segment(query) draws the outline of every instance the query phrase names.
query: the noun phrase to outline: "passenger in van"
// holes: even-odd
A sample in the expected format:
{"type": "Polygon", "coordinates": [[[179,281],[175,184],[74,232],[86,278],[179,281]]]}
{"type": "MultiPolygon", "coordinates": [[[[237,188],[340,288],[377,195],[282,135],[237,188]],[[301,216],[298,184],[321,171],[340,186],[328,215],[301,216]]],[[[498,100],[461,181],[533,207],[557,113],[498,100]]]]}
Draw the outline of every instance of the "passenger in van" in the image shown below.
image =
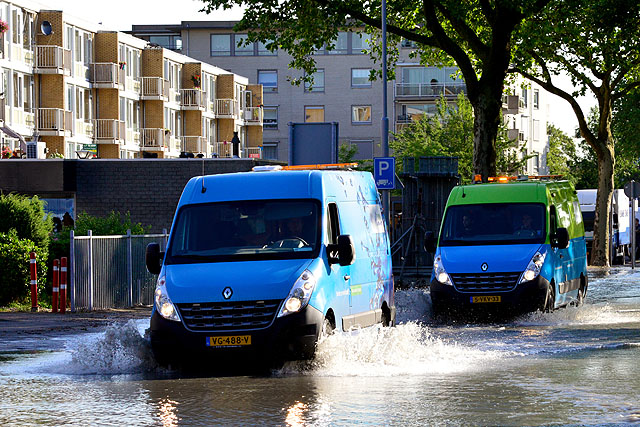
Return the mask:
{"type": "Polygon", "coordinates": [[[474,219],[470,212],[462,216],[462,223],[461,236],[472,236],[476,234],[474,224],[474,219]]]}
{"type": "Polygon", "coordinates": [[[515,233],[517,236],[524,237],[534,237],[537,233],[536,229],[533,226],[533,219],[531,215],[527,213],[524,213],[521,218],[521,224],[515,233]]]}
{"type": "Polygon", "coordinates": [[[280,231],[277,235],[277,237],[271,238],[270,246],[285,248],[299,248],[312,245],[308,240],[303,217],[293,217],[280,222],[280,226],[279,227],[280,231]]]}

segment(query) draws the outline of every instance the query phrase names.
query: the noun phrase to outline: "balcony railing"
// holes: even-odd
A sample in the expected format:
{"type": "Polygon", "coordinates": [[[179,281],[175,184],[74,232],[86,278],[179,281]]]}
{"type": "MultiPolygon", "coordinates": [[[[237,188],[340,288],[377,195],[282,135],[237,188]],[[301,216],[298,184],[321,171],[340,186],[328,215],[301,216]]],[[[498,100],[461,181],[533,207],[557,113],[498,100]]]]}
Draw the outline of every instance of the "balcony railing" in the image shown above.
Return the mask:
{"type": "Polygon", "coordinates": [[[93,134],[94,128],[92,122],[86,122],[82,119],[75,119],[75,127],[74,134],[91,138],[93,138],[93,134]]]}
{"type": "Polygon", "coordinates": [[[71,132],[73,123],[71,111],[66,111],[62,109],[52,108],[39,108],[37,114],[37,120],[38,130],[41,132],[71,132]]]}
{"type": "Polygon", "coordinates": [[[180,91],[181,97],[181,103],[184,109],[205,109],[205,102],[206,94],[199,89],[183,89],[180,91]]]}
{"type": "Polygon", "coordinates": [[[36,46],[36,72],[39,73],[70,74],[72,63],[71,51],[58,46],[50,46],[44,45],[42,46],[36,46]]]}
{"type": "Polygon", "coordinates": [[[123,140],[125,135],[125,124],[123,121],[112,119],[95,119],[95,129],[94,136],[97,142],[115,142],[123,140]]]}
{"type": "Polygon", "coordinates": [[[244,156],[242,157],[251,158],[255,158],[260,159],[262,156],[262,151],[260,147],[247,147],[243,150],[244,156]]]}
{"type": "Polygon", "coordinates": [[[94,85],[105,86],[112,88],[115,88],[124,82],[124,70],[120,70],[117,64],[113,63],[91,63],[90,80],[94,85]]]}
{"type": "Polygon", "coordinates": [[[440,96],[451,97],[457,97],[458,94],[466,94],[466,84],[462,83],[456,83],[453,82],[449,83],[396,83],[395,88],[395,97],[410,97],[433,98],[439,98],[440,96]]]}
{"type": "Polygon", "coordinates": [[[165,100],[165,101],[169,99],[169,82],[159,77],[142,77],[142,97],[148,99],[161,99],[165,100]]]}
{"type": "Polygon", "coordinates": [[[232,157],[233,153],[233,145],[229,142],[212,142],[212,152],[216,157],[227,158],[232,157]]]}
{"type": "Polygon", "coordinates": [[[207,153],[206,146],[206,142],[204,138],[200,136],[181,136],[181,151],[195,153],[207,153]]]}
{"type": "Polygon", "coordinates": [[[31,66],[33,65],[34,54],[32,50],[24,48],[24,46],[13,44],[12,47],[13,60],[15,61],[24,63],[31,66]]]}
{"type": "Polygon", "coordinates": [[[147,148],[168,148],[169,136],[165,134],[165,130],[160,128],[143,128],[141,134],[142,138],[141,142],[141,146],[147,148]]]}
{"type": "Polygon", "coordinates": [[[263,119],[263,111],[262,107],[248,107],[243,110],[243,118],[246,123],[250,125],[262,125],[263,119]]]}
{"type": "Polygon", "coordinates": [[[233,99],[216,99],[216,116],[224,118],[238,118],[238,102],[233,99]]]}

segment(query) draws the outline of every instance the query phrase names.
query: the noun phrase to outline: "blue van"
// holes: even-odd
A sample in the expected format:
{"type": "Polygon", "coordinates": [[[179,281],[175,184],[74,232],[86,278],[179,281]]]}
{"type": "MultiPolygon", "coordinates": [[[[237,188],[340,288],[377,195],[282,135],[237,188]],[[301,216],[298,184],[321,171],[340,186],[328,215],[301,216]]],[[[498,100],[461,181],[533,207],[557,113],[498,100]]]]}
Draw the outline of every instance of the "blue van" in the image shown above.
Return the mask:
{"type": "Polygon", "coordinates": [[[150,329],[151,346],[158,361],[163,364],[189,357],[195,352],[213,357],[255,356],[265,360],[303,359],[312,357],[319,338],[336,328],[346,331],[353,327],[364,327],[376,324],[393,325],[395,321],[394,291],[389,243],[378,194],[371,173],[346,170],[278,170],[270,170],[196,177],[188,182],[179,201],[165,252],[160,252],[159,244],[153,243],[147,247],[147,269],[158,276],[150,329]]]}
{"type": "Polygon", "coordinates": [[[427,239],[435,252],[430,287],[433,311],[436,315],[448,312],[459,315],[476,312],[487,312],[509,314],[540,310],[547,312],[571,303],[581,304],[586,294],[588,285],[587,272],[586,247],[582,217],[576,193],[567,181],[531,180],[506,180],[502,183],[491,183],[460,186],[453,189],[447,202],[436,249],[434,236],[427,239]]]}

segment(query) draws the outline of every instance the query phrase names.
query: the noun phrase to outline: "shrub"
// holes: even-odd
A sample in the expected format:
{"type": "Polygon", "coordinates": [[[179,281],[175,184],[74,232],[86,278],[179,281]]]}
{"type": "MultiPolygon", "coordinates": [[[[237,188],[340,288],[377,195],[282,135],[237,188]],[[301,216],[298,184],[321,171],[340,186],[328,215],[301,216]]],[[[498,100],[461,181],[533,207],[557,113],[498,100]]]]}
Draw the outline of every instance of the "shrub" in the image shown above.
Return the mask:
{"type": "Polygon", "coordinates": [[[14,228],[6,233],[0,233],[0,279],[0,305],[3,306],[13,302],[21,302],[28,298],[30,294],[30,252],[35,251],[36,253],[38,282],[37,280],[38,294],[44,289],[46,270],[46,251],[41,251],[34,242],[28,239],[21,239],[14,228]]]}
{"type": "Polygon", "coordinates": [[[49,236],[53,229],[52,218],[44,212],[44,203],[36,196],[29,198],[23,195],[11,194],[6,195],[0,195],[0,233],[7,233],[10,229],[15,229],[19,239],[27,239],[31,241],[41,250],[48,250],[49,236]]]}
{"type": "Polygon", "coordinates": [[[98,217],[92,216],[84,212],[80,213],[75,223],[75,235],[88,235],[88,230],[92,230],[92,235],[122,235],[127,234],[127,230],[131,228],[131,233],[135,235],[144,234],[150,230],[151,226],[146,227],[139,223],[132,223],[129,212],[123,215],[119,212],[112,211],[107,217],[98,217]]]}

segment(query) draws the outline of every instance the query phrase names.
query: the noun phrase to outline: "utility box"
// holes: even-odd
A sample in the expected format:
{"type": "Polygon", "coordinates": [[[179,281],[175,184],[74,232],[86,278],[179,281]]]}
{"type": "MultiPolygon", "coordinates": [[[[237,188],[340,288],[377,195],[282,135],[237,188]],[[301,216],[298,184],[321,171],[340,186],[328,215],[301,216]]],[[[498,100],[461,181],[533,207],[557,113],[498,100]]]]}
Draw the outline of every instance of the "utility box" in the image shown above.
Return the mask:
{"type": "Polygon", "coordinates": [[[42,141],[37,142],[26,142],[26,146],[27,156],[28,159],[46,159],[46,142],[42,141]]]}
{"type": "Polygon", "coordinates": [[[329,164],[338,163],[339,124],[334,122],[299,123],[289,122],[289,146],[288,165],[329,164]]]}

